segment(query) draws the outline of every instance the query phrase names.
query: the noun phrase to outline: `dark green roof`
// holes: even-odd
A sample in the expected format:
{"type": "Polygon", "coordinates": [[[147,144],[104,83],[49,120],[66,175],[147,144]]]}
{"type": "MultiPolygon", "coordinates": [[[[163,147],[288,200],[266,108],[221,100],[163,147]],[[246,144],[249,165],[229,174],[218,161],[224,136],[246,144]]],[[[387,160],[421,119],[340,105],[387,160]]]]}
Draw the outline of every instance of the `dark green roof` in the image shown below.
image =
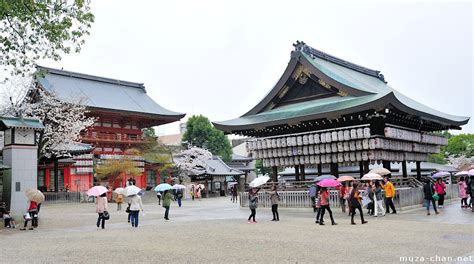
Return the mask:
{"type": "Polygon", "coordinates": [[[44,127],[40,121],[36,119],[31,119],[12,117],[0,117],[0,123],[3,129],[4,128],[25,128],[39,130],[44,129],[44,127]]]}
{"type": "Polygon", "coordinates": [[[376,109],[380,110],[390,105],[401,111],[427,121],[433,122],[447,127],[456,128],[469,122],[469,117],[452,116],[419,103],[400,93],[389,86],[381,73],[343,60],[312,48],[302,42],[297,42],[296,49],[292,54],[291,59],[285,72],[273,89],[251,110],[239,118],[213,123],[217,128],[229,133],[251,129],[259,130],[267,127],[288,124],[296,124],[300,122],[315,120],[323,118],[337,118],[343,115],[376,109]],[[285,88],[285,84],[299,66],[309,70],[312,74],[331,86],[337,88],[341,93],[332,97],[315,99],[272,108],[271,103],[285,88]]]}

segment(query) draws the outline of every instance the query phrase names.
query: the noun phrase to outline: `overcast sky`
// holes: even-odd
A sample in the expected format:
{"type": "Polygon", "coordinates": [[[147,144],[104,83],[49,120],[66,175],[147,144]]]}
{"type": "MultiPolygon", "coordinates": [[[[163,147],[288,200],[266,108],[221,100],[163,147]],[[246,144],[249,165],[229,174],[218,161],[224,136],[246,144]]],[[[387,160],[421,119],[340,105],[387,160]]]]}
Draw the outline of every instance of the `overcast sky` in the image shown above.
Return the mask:
{"type": "MultiPolygon", "coordinates": [[[[149,95],[162,106],[171,110],[187,113],[187,117],[196,114],[202,114],[214,121],[228,120],[242,115],[259,102],[278,80],[287,65],[295,40],[301,40],[313,47],[357,64],[382,71],[389,85],[408,96],[429,106],[454,115],[470,116],[474,113],[472,32],[473,28],[473,7],[471,2],[411,2],[388,3],[372,2],[358,3],[303,1],[178,1],[102,1],[92,0],[92,10],[96,18],[89,37],[80,54],[66,55],[61,62],[42,62],[43,65],[96,75],[144,83],[149,95]]],[[[178,133],[178,124],[172,124],[158,128],[160,134],[178,133]]],[[[463,132],[474,133],[474,121],[463,127],[463,132]]]]}

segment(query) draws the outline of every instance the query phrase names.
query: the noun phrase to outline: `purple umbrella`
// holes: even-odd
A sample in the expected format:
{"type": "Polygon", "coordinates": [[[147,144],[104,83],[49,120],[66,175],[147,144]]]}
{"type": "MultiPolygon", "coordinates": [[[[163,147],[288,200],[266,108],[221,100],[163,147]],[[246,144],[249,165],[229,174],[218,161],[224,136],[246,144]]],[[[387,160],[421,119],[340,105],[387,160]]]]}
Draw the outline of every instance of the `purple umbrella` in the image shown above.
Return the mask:
{"type": "Polygon", "coordinates": [[[431,177],[434,178],[440,178],[452,175],[448,172],[446,172],[440,171],[442,172],[438,172],[432,175],[431,177]]]}
{"type": "Polygon", "coordinates": [[[331,179],[324,179],[320,181],[316,184],[319,186],[322,187],[335,187],[340,185],[340,184],[337,180],[331,179]]]}

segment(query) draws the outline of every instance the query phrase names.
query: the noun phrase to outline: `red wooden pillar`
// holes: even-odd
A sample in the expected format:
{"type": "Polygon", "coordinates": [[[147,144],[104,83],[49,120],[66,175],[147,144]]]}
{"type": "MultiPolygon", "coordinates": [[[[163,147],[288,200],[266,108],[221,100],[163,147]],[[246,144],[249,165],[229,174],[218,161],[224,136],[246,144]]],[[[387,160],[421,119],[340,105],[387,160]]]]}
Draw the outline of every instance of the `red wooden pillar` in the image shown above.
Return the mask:
{"type": "Polygon", "coordinates": [[[70,168],[71,167],[67,166],[63,169],[64,181],[64,189],[68,188],[69,190],[71,189],[70,180],[70,168]]]}
{"type": "Polygon", "coordinates": [[[50,169],[48,168],[46,169],[45,170],[45,185],[47,189],[49,189],[50,183],[50,178],[51,174],[50,173],[50,169]]]}
{"type": "Polygon", "coordinates": [[[156,185],[160,184],[161,180],[161,177],[157,168],[155,171],[155,181],[156,185]]]}

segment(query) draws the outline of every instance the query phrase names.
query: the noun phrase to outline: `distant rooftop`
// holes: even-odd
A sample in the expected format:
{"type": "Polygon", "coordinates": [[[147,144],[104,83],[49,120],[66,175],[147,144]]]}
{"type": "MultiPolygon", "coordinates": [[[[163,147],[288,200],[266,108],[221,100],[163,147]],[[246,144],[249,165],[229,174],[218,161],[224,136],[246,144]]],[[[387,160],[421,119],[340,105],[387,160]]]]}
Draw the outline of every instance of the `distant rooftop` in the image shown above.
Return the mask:
{"type": "Polygon", "coordinates": [[[43,76],[37,79],[39,85],[48,92],[53,92],[61,99],[68,102],[77,102],[78,99],[83,99],[85,105],[93,109],[102,109],[114,111],[140,114],[162,119],[162,123],[167,123],[176,121],[182,118],[185,114],[168,110],[159,105],[151,98],[147,95],[144,84],[96,76],[80,73],[38,66],[38,69],[43,76]]]}

